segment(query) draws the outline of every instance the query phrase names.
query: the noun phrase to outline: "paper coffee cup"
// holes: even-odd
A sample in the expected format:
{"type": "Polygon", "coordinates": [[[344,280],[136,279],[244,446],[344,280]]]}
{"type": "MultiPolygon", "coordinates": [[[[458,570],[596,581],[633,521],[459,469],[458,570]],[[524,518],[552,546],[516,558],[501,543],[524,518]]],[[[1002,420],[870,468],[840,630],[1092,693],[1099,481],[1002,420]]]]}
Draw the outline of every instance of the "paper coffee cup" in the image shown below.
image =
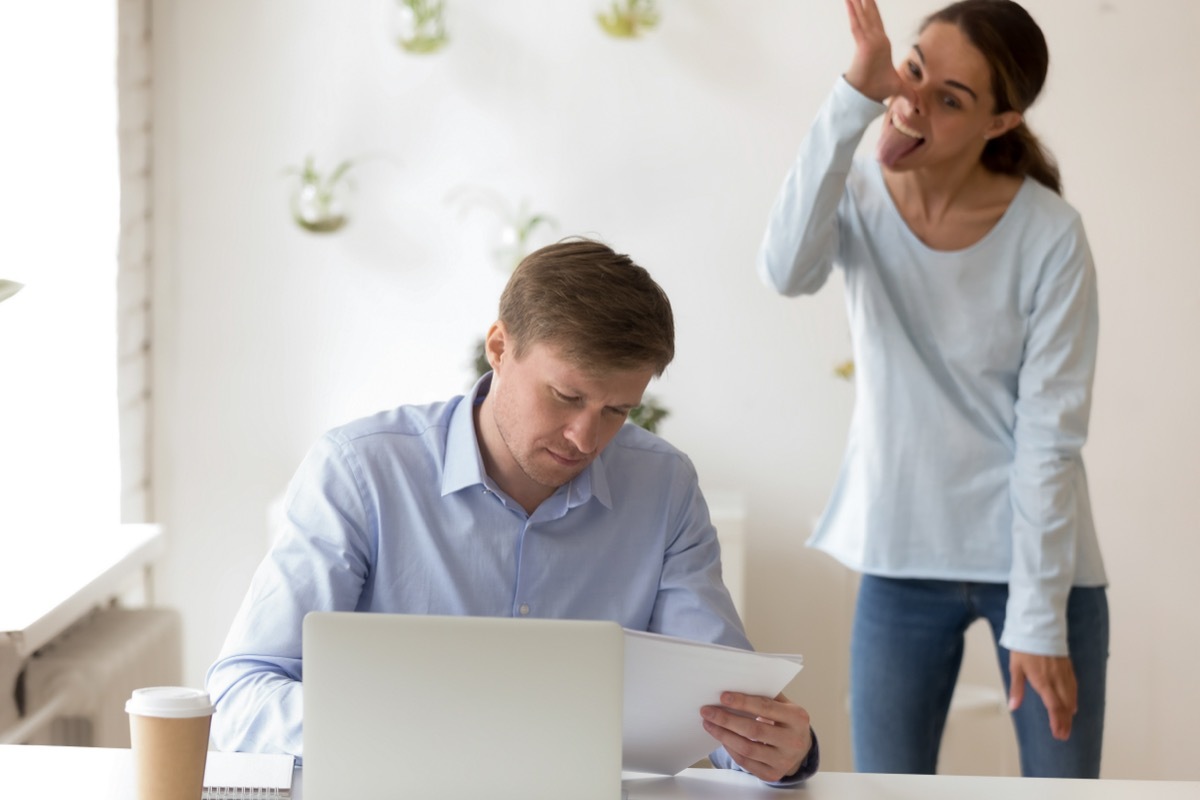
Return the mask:
{"type": "Polygon", "coordinates": [[[131,745],[133,753],[138,800],[200,800],[202,793],[211,718],[214,709],[208,694],[202,690],[183,687],[150,687],[135,690],[125,706],[130,718],[131,745]]]}

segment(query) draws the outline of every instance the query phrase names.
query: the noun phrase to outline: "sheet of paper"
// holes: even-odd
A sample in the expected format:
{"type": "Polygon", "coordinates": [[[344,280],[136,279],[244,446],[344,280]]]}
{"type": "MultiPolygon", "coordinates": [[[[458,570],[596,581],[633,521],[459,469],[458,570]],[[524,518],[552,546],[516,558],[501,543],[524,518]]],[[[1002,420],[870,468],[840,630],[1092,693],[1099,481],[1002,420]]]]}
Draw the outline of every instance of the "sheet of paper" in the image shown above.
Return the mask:
{"type": "Polygon", "coordinates": [[[701,706],[719,704],[720,692],[731,691],[770,697],[776,696],[802,670],[802,657],[795,655],[760,653],[636,631],[625,630],[625,651],[623,743],[623,769],[632,772],[675,774],[707,756],[719,745],[702,727],[700,712],[701,706]]]}

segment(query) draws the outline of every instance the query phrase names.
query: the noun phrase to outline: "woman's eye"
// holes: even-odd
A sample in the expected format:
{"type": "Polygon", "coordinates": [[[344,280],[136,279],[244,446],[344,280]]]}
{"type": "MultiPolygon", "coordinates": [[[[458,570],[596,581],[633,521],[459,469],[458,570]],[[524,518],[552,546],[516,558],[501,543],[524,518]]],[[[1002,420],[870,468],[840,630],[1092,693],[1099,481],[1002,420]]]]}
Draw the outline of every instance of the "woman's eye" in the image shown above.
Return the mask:
{"type": "Polygon", "coordinates": [[[956,97],[947,94],[943,99],[943,104],[947,107],[953,109],[961,108],[961,105],[956,97]]]}
{"type": "Polygon", "coordinates": [[[909,61],[906,66],[909,73],[912,77],[916,78],[920,78],[920,69],[918,65],[913,61],[909,61]]]}

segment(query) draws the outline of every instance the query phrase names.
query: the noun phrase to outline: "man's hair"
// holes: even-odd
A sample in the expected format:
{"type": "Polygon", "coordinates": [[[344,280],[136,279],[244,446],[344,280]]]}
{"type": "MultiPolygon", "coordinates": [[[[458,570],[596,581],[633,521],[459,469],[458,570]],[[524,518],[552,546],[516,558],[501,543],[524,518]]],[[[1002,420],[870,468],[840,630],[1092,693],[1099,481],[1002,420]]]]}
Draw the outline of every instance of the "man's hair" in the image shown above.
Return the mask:
{"type": "Polygon", "coordinates": [[[542,343],[555,347],[563,357],[580,368],[595,372],[653,367],[656,375],[661,375],[674,356],[674,327],[672,309],[665,293],[644,268],[600,242],[578,237],[546,246],[526,256],[516,268],[500,298],[499,317],[512,340],[515,357],[520,358],[533,344],[542,343]]]}

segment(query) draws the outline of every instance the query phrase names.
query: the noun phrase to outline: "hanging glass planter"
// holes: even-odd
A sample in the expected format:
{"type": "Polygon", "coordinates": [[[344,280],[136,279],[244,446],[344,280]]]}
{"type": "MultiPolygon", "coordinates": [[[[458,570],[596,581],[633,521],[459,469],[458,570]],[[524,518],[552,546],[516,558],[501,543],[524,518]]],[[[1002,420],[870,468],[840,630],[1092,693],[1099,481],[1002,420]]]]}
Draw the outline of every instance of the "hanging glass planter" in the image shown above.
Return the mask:
{"type": "Polygon", "coordinates": [[[494,190],[478,187],[464,186],[452,191],[446,200],[460,206],[460,213],[464,214],[476,207],[482,207],[495,214],[500,224],[492,251],[492,257],[497,268],[508,275],[532,249],[534,231],[542,227],[557,228],[557,222],[547,214],[530,212],[527,200],[522,199],[515,211],[507,200],[494,190]]]}
{"type": "Polygon", "coordinates": [[[16,293],[23,288],[23,284],[9,280],[0,279],[0,302],[4,301],[16,293]]]}
{"type": "Polygon", "coordinates": [[[540,226],[556,227],[556,222],[551,218],[543,214],[532,214],[528,212],[527,203],[523,200],[517,213],[506,220],[500,231],[498,244],[492,253],[498,267],[507,272],[511,273],[530,251],[530,236],[540,226]]]}
{"type": "Polygon", "coordinates": [[[611,36],[618,38],[636,38],[646,31],[654,29],[661,19],[656,0],[611,0],[607,5],[607,9],[597,14],[597,20],[602,29],[611,36]]]}
{"type": "Polygon", "coordinates": [[[415,54],[429,54],[440,50],[448,41],[444,19],[445,0],[397,0],[397,44],[407,52],[415,54]]]}
{"type": "Polygon", "coordinates": [[[293,219],[302,229],[314,233],[331,233],[340,229],[347,223],[348,196],[351,188],[347,174],[353,164],[352,160],[343,161],[326,177],[316,169],[313,156],[308,156],[302,168],[289,168],[288,173],[297,175],[299,179],[291,198],[291,210],[293,219]]]}

